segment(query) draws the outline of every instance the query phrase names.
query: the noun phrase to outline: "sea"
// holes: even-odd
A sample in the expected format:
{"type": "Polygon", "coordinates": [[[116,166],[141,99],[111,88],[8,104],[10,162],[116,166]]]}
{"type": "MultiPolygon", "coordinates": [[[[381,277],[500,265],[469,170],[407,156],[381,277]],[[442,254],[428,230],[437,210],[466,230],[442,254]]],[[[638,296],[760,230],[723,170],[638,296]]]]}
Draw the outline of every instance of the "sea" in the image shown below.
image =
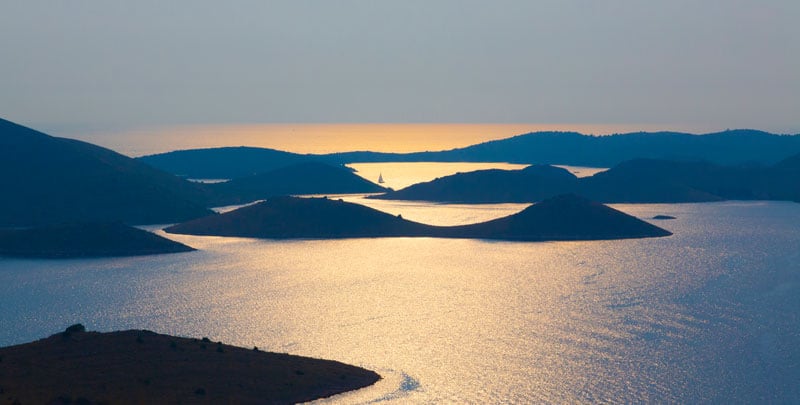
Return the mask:
{"type": "MultiPolygon", "coordinates": [[[[729,201],[692,204],[613,204],[615,208],[670,230],[674,235],[660,238],[571,242],[511,242],[425,238],[377,238],[334,240],[270,240],[172,235],[153,225],[145,228],[198,249],[194,252],[127,258],[56,260],[0,259],[0,347],[44,338],[78,322],[95,331],[142,329],[183,336],[206,337],[229,344],[340,361],[376,370],[384,378],[372,387],[322,400],[317,403],[800,403],[800,204],[774,201],[729,201]],[[654,215],[673,215],[673,220],[651,220],[654,215]]],[[[475,222],[508,215],[524,208],[525,204],[466,205],[372,200],[360,195],[335,196],[413,220],[444,225],[475,222]]],[[[379,174],[395,186],[476,168],[467,164],[448,167],[389,163],[355,167],[374,182],[379,174]],[[422,174],[409,179],[412,165],[422,174]]]]}

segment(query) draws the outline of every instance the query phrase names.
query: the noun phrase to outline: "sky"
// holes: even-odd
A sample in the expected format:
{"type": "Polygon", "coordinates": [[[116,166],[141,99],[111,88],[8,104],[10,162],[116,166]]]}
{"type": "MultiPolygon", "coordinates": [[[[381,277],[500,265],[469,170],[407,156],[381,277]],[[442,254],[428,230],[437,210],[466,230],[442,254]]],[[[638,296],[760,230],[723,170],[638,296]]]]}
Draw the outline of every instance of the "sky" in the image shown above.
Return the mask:
{"type": "Polygon", "coordinates": [[[800,133],[800,0],[675,0],[663,1],[617,0],[379,1],[373,0],[301,1],[157,1],[11,0],[3,3],[0,19],[0,117],[57,134],[113,134],[145,128],[238,124],[303,123],[521,123],[599,125],[622,124],[633,127],[708,131],[730,128],[754,128],[780,133],[800,133]]]}

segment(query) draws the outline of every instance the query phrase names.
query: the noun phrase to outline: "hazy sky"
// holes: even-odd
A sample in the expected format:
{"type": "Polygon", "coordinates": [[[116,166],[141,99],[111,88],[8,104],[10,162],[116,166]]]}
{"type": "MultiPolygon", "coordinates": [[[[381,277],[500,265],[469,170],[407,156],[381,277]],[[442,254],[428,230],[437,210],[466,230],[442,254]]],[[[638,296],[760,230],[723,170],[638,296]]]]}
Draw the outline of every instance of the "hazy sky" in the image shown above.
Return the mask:
{"type": "Polygon", "coordinates": [[[633,124],[707,128],[755,128],[784,133],[800,133],[800,0],[690,0],[646,1],[637,0],[399,1],[163,1],[8,0],[0,12],[0,116],[41,129],[67,133],[96,130],[120,130],[167,125],[297,122],[423,122],[633,124]]]}

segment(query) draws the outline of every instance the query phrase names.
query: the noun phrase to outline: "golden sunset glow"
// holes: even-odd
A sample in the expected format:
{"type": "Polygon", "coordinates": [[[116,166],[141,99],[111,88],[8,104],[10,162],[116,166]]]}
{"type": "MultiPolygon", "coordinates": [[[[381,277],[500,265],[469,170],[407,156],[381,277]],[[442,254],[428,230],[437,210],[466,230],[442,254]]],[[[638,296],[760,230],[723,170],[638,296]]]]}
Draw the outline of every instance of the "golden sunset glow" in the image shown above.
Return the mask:
{"type": "MultiPolygon", "coordinates": [[[[434,151],[445,150],[537,131],[573,131],[586,134],[603,135],[627,132],[664,130],[666,126],[658,125],[589,124],[486,124],[430,123],[368,123],[296,124],[273,124],[207,125],[163,127],[128,131],[114,134],[103,133],[76,136],[81,139],[111,148],[132,156],[137,156],[183,149],[231,146],[248,146],[269,148],[298,153],[323,153],[353,151],[401,152],[434,151]],[[136,149],[129,149],[135,144],[136,149]]],[[[711,128],[677,128],[671,125],[670,130],[698,131],[715,130],[711,128]]]]}

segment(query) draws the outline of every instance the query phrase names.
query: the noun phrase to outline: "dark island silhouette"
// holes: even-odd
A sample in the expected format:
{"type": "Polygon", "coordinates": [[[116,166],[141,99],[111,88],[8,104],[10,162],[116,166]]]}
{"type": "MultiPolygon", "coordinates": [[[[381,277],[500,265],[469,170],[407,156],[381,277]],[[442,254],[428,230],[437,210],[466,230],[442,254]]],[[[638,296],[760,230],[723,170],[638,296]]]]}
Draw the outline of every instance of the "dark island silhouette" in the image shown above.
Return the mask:
{"type": "Polygon", "coordinates": [[[140,157],[139,159],[158,168],[179,175],[194,178],[233,178],[246,176],[306,161],[317,161],[335,164],[374,162],[502,162],[532,164],[554,164],[599,167],[611,167],[631,159],[650,159],[683,161],[702,160],[721,165],[736,165],[745,163],[774,164],[790,155],[800,153],[800,136],[771,134],[763,131],[740,129],[700,135],[674,132],[642,132],[601,136],[584,135],[576,132],[535,132],[445,151],[405,153],[362,152],[346,152],[321,155],[288,153],[271,149],[247,147],[185,150],[140,157]]]}
{"type": "Polygon", "coordinates": [[[198,179],[230,179],[244,177],[269,171],[296,164],[314,161],[320,162],[336,163],[332,160],[326,160],[321,156],[299,154],[266,148],[239,146],[241,147],[228,147],[182,150],[139,157],[137,159],[152,166],[177,175],[183,177],[198,179]]]}
{"type": "Polygon", "coordinates": [[[488,169],[455,174],[439,178],[428,182],[418,183],[402,189],[368,197],[376,199],[432,201],[439,202],[466,203],[535,202],[566,193],[575,193],[578,189],[578,178],[566,169],[545,165],[533,165],[519,170],[488,169]]]}
{"type": "Polygon", "coordinates": [[[130,256],[147,255],[193,251],[194,249],[183,244],[164,238],[153,233],[116,222],[117,223],[85,223],[52,225],[33,228],[0,230],[0,256],[39,258],[68,258],[130,256]]]}
{"type": "Polygon", "coordinates": [[[374,372],[343,363],[231,346],[205,338],[199,339],[171,336],[144,330],[130,330],[105,333],[87,332],[81,324],[75,324],[65,331],[31,343],[0,348],[0,396],[4,403],[39,404],[65,404],[224,403],[256,403],[289,404],[314,400],[372,385],[382,378],[374,372]]]}
{"type": "Polygon", "coordinates": [[[783,174],[777,184],[773,184],[772,188],[776,190],[779,195],[779,199],[791,200],[796,202],[800,202],[800,172],[800,153],[789,157],[778,163],[775,168],[783,174]]]}
{"type": "Polygon", "coordinates": [[[346,163],[371,162],[503,162],[529,164],[553,164],[596,167],[612,167],[624,161],[641,158],[665,160],[703,160],[722,165],[734,165],[749,162],[772,165],[790,155],[800,153],[800,135],[778,135],[752,129],[738,129],[700,135],[676,132],[639,132],[598,136],[581,134],[576,132],[556,132],[550,131],[534,132],[445,151],[406,153],[346,152],[324,155],[324,158],[346,163]]]}
{"type": "Polygon", "coordinates": [[[676,217],[668,215],[660,214],[652,217],[652,219],[657,220],[669,220],[676,219],[676,217]]]}
{"type": "MultiPolygon", "coordinates": [[[[0,188],[9,192],[0,201],[0,227],[32,226],[65,222],[96,221],[120,221],[130,224],[174,223],[209,215],[208,207],[245,203],[277,195],[366,193],[382,192],[387,190],[356,175],[352,170],[340,165],[311,161],[263,157],[258,149],[255,160],[271,170],[236,178],[224,183],[206,184],[187,181],[146,164],[147,159],[133,159],[101,147],[76,140],[55,137],[0,119],[0,188]]],[[[255,148],[222,148],[251,151],[255,148]]],[[[207,165],[210,169],[215,167],[212,159],[207,165]]],[[[285,152],[270,151],[282,156],[285,152]]],[[[237,162],[227,162],[234,168],[237,162]]]]}
{"type": "Polygon", "coordinates": [[[388,236],[426,236],[436,232],[436,227],[409,221],[362,205],[324,198],[274,197],[260,203],[244,207],[219,215],[214,215],[171,226],[164,230],[169,233],[201,235],[232,236],[281,239],[286,238],[346,238],[388,236]]]}
{"type": "Polygon", "coordinates": [[[362,205],[324,198],[279,197],[219,215],[215,215],[186,222],[166,228],[166,232],[183,234],[248,237],[279,239],[312,238],[317,239],[373,237],[428,237],[514,240],[525,241],[618,239],[669,236],[670,232],[611,208],[574,195],[563,195],[545,200],[511,216],[477,224],[445,227],[428,225],[406,220],[362,205]]]}
{"type": "Polygon", "coordinates": [[[608,203],[667,203],[706,202],[726,200],[800,200],[800,182],[795,181],[800,173],[795,167],[794,156],[773,166],[751,165],[723,166],[707,162],[687,161],[669,161],[653,159],[637,159],[624,162],[606,171],[584,178],[567,177],[565,171],[558,177],[552,177],[545,181],[531,169],[536,168],[541,173],[540,165],[518,170],[494,170],[455,174],[369,198],[384,199],[472,203],[532,202],[567,192],[577,193],[596,201],[608,203]]]}
{"type": "Polygon", "coordinates": [[[388,190],[355,174],[348,168],[317,162],[303,162],[279,168],[262,173],[230,180],[226,182],[204,185],[209,191],[209,205],[214,206],[241,204],[275,196],[315,194],[332,194],[377,193],[388,190]]]}
{"type": "Polygon", "coordinates": [[[206,191],[195,185],[133,159],[104,148],[80,141],[55,137],[0,119],[0,189],[3,193],[0,203],[0,227],[34,226],[67,222],[98,221],[120,221],[130,224],[174,223],[208,215],[210,212],[203,203],[206,191]]]}
{"type": "Polygon", "coordinates": [[[538,201],[561,194],[576,191],[577,178],[566,169],[545,165],[533,165],[523,169],[513,170],[489,169],[463,173],[442,177],[429,182],[419,183],[397,191],[390,191],[384,194],[369,198],[404,200],[424,200],[442,202],[490,203],[495,202],[531,202],[538,201]]]}

